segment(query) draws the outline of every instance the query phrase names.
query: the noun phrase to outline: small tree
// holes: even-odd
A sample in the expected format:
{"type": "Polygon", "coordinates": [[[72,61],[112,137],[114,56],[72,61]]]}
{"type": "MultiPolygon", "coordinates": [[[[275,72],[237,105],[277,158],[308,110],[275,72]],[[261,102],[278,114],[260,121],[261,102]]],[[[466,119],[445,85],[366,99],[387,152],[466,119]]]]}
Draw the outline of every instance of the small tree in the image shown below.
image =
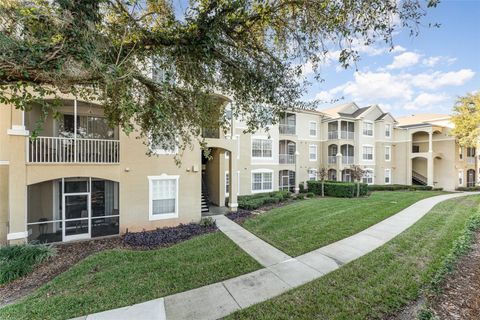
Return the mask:
{"type": "Polygon", "coordinates": [[[352,176],[357,185],[357,197],[359,197],[360,193],[360,182],[365,172],[360,166],[356,165],[352,165],[350,168],[352,176]]]}
{"type": "Polygon", "coordinates": [[[325,168],[321,168],[318,172],[318,177],[321,182],[321,196],[324,197],[324,182],[328,175],[327,169],[325,168]]]}

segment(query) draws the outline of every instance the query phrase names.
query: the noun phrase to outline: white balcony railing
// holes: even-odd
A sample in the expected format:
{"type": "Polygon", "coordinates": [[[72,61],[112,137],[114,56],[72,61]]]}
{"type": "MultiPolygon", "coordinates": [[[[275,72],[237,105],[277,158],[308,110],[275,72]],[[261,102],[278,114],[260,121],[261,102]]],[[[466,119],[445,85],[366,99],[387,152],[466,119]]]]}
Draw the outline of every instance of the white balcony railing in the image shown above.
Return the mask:
{"type": "Polygon", "coordinates": [[[467,164],[472,165],[476,164],[475,163],[475,157],[467,157],[467,164]]]}
{"type": "Polygon", "coordinates": [[[341,131],[341,139],[346,139],[353,140],[354,138],[354,132],[348,131],[341,131]]]}
{"type": "Polygon", "coordinates": [[[291,154],[279,154],[279,163],[282,164],[295,164],[295,155],[291,154]]]}
{"type": "Polygon", "coordinates": [[[39,137],[29,141],[28,152],[28,162],[33,163],[119,163],[119,140],[113,140],[68,138],[58,137],[39,137]]]}
{"type": "Polygon", "coordinates": [[[354,157],[352,156],[343,156],[342,159],[342,163],[345,164],[353,164],[354,162],[354,157]]]}
{"type": "Polygon", "coordinates": [[[329,131],[328,134],[328,139],[338,139],[338,131],[329,131]]]}
{"type": "Polygon", "coordinates": [[[280,134],[295,134],[296,130],[296,126],[295,125],[283,124],[279,124],[279,130],[280,134]]]}
{"type": "Polygon", "coordinates": [[[336,164],[337,160],[337,157],[335,156],[328,156],[328,164],[336,164]]]}

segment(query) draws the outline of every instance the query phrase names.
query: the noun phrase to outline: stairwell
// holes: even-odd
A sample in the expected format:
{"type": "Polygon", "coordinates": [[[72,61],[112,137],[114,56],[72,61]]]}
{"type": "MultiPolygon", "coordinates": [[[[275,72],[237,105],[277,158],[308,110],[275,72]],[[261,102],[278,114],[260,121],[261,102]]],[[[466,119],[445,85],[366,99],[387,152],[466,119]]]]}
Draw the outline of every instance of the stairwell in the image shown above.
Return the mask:
{"type": "Polygon", "coordinates": [[[426,177],[419,173],[415,171],[412,171],[412,184],[417,185],[421,185],[426,186],[427,184],[427,177],[426,177]]]}
{"type": "Polygon", "coordinates": [[[202,214],[210,212],[209,211],[209,204],[208,189],[204,179],[202,179],[202,183],[201,200],[201,212],[202,214]]]}

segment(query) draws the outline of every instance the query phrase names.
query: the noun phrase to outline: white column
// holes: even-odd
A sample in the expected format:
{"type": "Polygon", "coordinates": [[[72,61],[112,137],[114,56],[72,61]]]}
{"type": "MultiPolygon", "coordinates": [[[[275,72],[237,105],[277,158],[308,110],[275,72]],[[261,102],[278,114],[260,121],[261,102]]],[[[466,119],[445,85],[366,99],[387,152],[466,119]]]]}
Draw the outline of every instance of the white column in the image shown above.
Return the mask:
{"type": "Polygon", "coordinates": [[[340,139],[341,137],[341,120],[337,120],[337,133],[338,137],[336,138],[340,139]]]}
{"type": "Polygon", "coordinates": [[[430,132],[429,135],[429,147],[428,152],[432,153],[433,151],[433,132],[430,132]]]}
{"type": "MultiPolygon", "coordinates": [[[[299,176],[299,155],[300,155],[298,151],[296,149],[295,154],[295,185],[294,190],[297,195],[299,192],[299,185],[300,181],[299,176]]],[[[318,158],[318,153],[317,156],[318,158]]]]}
{"type": "Polygon", "coordinates": [[[73,147],[74,155],[74,162],[77,162],[77,101],[75,98],[74,103],[74,143],[73,147]]]}
{"type": "Polygon", "coordinates": [[[428,156],[427,163],[427,185],[433,187],[434,185],[434,160],[431,152],[430,151],[428,156]]]}
{"type": "Polygon", "coordinates": [[[236,150],[230,150],[229,165],[229,200],[228,205],[231,211],[237,211],[238,206],[237,197],[238,192],[237,169],[237,159],[236,150]]]}

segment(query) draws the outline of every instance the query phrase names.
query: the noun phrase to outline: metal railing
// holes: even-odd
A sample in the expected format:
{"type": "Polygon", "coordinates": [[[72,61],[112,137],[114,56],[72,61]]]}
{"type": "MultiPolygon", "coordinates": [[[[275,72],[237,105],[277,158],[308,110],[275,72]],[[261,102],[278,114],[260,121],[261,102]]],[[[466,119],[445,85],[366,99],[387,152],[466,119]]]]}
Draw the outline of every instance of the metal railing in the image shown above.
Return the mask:
{"type": "Polygon", "coordinates": [[[89,139],[54,137],[39,137],[29,141],[28,150],[28,162],[33,163],[119,163],[120,145],[119,140],[89,139]]]}
{"type": "Polygon", "coordinates": [[[345,164],[353,164],[354,162],[354,157],[352,156],[342,156],[342,163],[345,164]]]}
{"type": "Polygon", "coordinates": [[[279,130],[280,134],[295,134],[296,130],[296,125],[283,124],[279,124],[279,130]]]}
{"type": "Polygon", "coordinates": [[[282,164],[295,164],[295,155],[291,154],[279,154],[279,163],[282,164]]]}
{"type": "Polygon", "coordinates": [[[337,157],[335,156],[328,156],[328,164],[336,164],[337,160],[337,157]]]}
{"type": "Polygon", "coordinates": [[[354,138],[354,132],[350,131],[341,131],[341,139],[348,139],[353,140],[354,138]]]}
{"type": "Polygon", "coordinates": [[[328,139],[338,139],[338,131],[329,131],[328,134],[328,139]]]}

